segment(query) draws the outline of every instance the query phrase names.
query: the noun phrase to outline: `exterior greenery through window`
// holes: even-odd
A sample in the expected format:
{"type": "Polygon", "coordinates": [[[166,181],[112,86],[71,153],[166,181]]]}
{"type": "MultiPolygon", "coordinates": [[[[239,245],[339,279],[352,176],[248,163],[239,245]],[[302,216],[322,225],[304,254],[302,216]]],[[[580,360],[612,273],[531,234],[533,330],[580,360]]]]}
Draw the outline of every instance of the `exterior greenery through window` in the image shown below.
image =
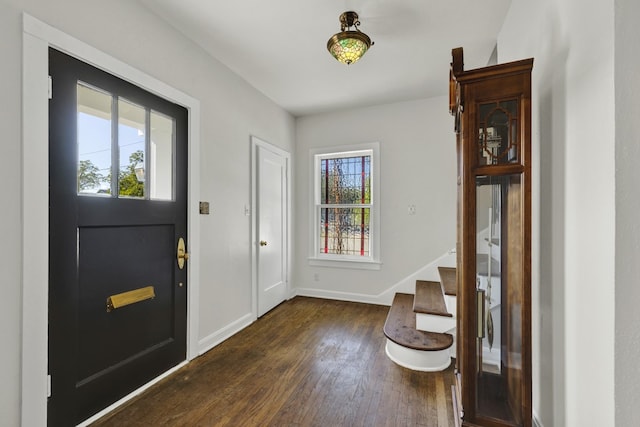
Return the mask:
{"type": "MultiPolygon", "coordinates": [[[[119,193],[122,196],[126,196],[140,198],[144,198],[144,181],[140,180],[136,173],[136,168],[144,164],[144,152],[138,149],[129,156],[129,164],[125,166],[120,170],[118,179],[119,193]]],[[[111,182],[111,172],[106,174],[102,174],[99,168],[90,160],[80,160],[78,167],[78,189],[79,193],[94,191],[105,194],[112,194],[109,186],[111,182]]]]}
{"type": "Polygon", "coordinates": [[[372,254],[370,245],[371,217],[373,204],[372,189],[372,149],[354,152],[329,154],[316,156],[317,163],[316,174],[317,194],[316,209],[318,220],[316,224],[318,228],[317,233],[318,255],[347,257],[352,258],[371,258],[372,254]]]}

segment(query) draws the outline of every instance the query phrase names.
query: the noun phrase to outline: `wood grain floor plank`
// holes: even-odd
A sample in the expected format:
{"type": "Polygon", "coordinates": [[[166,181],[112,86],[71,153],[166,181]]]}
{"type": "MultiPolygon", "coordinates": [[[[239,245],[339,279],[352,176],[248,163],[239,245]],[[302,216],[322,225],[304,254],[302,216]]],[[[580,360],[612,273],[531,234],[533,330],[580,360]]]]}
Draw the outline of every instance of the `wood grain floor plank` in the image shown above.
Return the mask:
{"type": "Polygon", "coordinates": [[[436,373],[415,372],[395,365],[385,354],[385,338],[382,331],[389,307],[301,297],[297,297],[280,305],[246,328],[121,407],[97,421],[93,426],[305,426],[391,426],[453,426],[453,415],[449,393],[453,380],[452,368],[436,373]]]}

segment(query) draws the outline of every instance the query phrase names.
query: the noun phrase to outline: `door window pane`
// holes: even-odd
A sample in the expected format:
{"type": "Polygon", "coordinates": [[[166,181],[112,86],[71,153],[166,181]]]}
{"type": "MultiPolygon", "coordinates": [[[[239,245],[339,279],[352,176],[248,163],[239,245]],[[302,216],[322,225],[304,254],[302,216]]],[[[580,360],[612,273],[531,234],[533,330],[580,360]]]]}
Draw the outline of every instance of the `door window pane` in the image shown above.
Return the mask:
{"type": "Polygon", "coordinates": [[[111,95],[105,93],[78,82],[77,87],[77,141],[78,149],[77,190],[78,194],[91,195],[110,194],[111,166],[112,123],[111,119],[112,101],[111,95]]]}
{"type": "Polygon", "coordinates": [[[144,108],[123,99],[119,99],[118,104],[118,137],[119,159],[118,195],[122,197],[145,198],[145,185],[147,168],[145,164],[146,142],[146,112],[144,108]]]}
{"type": "Polygon", "coordinates": [[[126,198],[153,200],[173,200],[174,175],[175,119],[130,101],[79,82],[77,86],[77,120],[78,134],[77,193],[84,195],[102,195],[126,198]],[[113,107],[117,99],[117,111],[113,107]],[[114,135],[116,121],[117,119],[117,131],[114,135]]]}
{"type": "Polygon", "coordinates": [[[149,163],[150,171],[148,175],[149,179],[149,185],[150,199],[155,200],[172,200],[173,196],[173,158],[174,136],[174,119],[151,110],[150,119],[150,126],[151,130],[149,163]]]}

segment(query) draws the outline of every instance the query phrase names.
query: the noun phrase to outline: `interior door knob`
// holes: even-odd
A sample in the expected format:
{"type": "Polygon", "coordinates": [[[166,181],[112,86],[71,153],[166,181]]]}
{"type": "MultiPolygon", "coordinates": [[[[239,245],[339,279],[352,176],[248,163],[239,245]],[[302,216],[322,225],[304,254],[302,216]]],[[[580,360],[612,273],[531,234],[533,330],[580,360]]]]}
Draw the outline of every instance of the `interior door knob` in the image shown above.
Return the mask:
{"type": "Polygon", "coordinates": [[[263,240],[260,241],[260,246],[266,246],[267,244],[267,242],[263,240]]]}

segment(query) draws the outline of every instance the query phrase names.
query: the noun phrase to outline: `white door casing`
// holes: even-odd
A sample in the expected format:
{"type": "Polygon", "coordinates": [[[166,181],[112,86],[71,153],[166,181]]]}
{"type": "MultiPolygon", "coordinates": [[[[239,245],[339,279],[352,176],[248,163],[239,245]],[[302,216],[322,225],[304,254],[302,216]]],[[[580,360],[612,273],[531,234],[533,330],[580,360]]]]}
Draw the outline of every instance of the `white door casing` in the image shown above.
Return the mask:
{"type": "MultiPolygon", "coordinates": [[[[189,279],[187,342],[187,361],[198,356],[199,262],[200,233],[198,207],[199,191],[200,101],[83,42],[25,13],[23,17],[23,75],[22,81],[23,147],[22,206],[23,216],[22,281],[23,297],[21,393],[22,398],[21,425],[38,426],[47,424],[47,396],[50,386],[47,379],[48,317],[48,183],[48,47],[53,47],[120,77],[166,99],[186,107],[189,111],[188,232],[189,248],[192,255],[188,264],[189,279]]],[[[138,392],[162,378],[161,376],[137,391],[138,392]]],[[[130,395],[113,405],[114,407],[131,397],[130,395]]]]}
{"type": "Polygon", "coordinates": [[[289,297],[288,274],[289,220],[289,166],[290,158],[289,154],[253,136],[252,138],[253,202],[254,209],[253,234],[253,260],[254,294],[255,298],[254,311],[256,318],[261,316],[289,297]]]}

